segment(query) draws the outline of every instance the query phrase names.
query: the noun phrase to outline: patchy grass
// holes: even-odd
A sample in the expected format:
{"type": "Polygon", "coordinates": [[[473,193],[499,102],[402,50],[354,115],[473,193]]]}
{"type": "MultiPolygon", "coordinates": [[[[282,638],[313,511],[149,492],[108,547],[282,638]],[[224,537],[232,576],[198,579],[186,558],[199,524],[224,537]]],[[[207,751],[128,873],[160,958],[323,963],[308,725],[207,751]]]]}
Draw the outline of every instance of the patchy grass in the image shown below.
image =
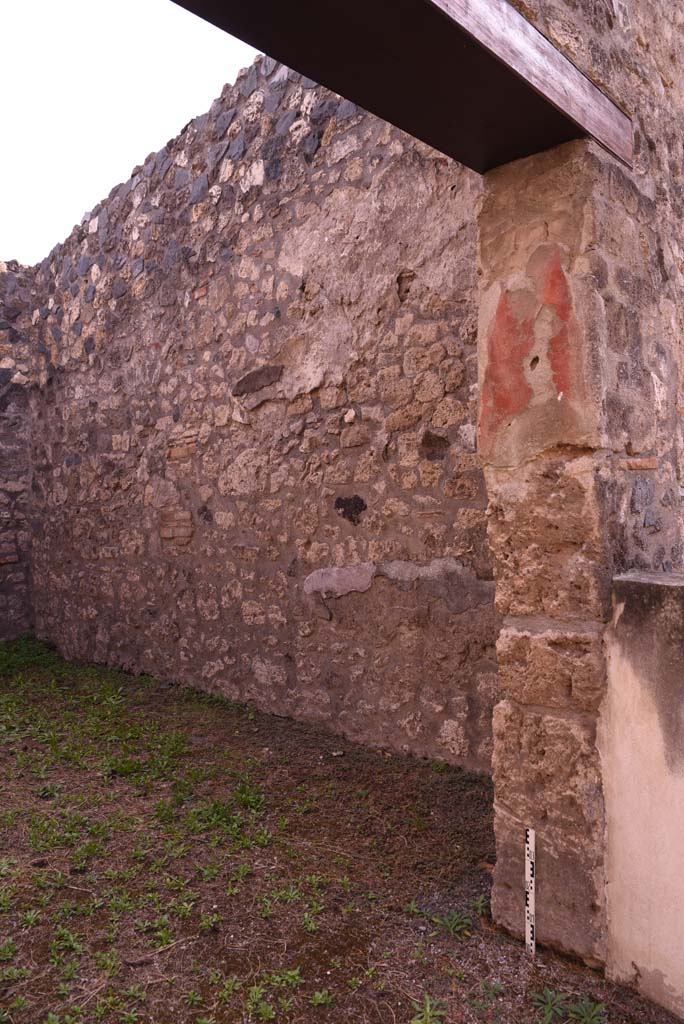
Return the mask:
{"type": "Polygon", "coordinates": [[[492,926],[488,911],[489,864],[493,857],[489,780],[440,765],[370,752],[322,732],[191,691],[101,668],[65,663],[43,645],[26,640],[0,646],[0,776],[4,780],[0,810],[0,1024],[218,1024],[275,1021],[285,1024],[409,1024],[567,1021],[662,1024],[673,1019],[624,990],[605,983],[598,975],[544,951],[532,964],[518,944],[492,926]]]}

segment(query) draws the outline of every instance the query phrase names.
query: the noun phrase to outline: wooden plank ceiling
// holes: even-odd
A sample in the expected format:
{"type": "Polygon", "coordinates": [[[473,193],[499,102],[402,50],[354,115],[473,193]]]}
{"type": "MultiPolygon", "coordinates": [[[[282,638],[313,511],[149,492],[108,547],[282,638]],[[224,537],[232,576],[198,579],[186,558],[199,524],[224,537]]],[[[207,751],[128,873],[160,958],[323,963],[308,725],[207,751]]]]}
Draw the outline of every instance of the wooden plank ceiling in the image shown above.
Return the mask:
{"type": "Polygon", "coordinates": [[[632,163],[632,123],[628,117],[505,0],[176,0],[180,5],[480,173],[579,137],[592,136],[626,164],[632,163]]]}

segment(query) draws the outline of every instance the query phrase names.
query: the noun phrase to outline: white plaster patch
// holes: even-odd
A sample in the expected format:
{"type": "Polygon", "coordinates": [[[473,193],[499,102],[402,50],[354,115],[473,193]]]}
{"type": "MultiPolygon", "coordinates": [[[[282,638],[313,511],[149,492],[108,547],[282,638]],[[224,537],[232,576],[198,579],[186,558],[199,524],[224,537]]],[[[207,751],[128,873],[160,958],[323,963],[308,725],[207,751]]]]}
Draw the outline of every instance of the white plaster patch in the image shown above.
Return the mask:
{"type": "Polygon", "coordinates": [[[384,563],[378,568],[378,573],[398,582],[412,582],[419,579],[428,579],[433,580],[442,576],[465,571],[462,566],[454,557],[436,558],[424,565],[408,561],[397,560],[384,563]]]}
{"type": "Polygon", "coordinates": [[[308,594],[319,593],[325,597],[333,597],[338,598],[352,592],[363,593],[370,589],[377,570],[375,563],[369,562],[350,566],[319,569],[311,573],[304,581],[304,592],[308,594]]]}

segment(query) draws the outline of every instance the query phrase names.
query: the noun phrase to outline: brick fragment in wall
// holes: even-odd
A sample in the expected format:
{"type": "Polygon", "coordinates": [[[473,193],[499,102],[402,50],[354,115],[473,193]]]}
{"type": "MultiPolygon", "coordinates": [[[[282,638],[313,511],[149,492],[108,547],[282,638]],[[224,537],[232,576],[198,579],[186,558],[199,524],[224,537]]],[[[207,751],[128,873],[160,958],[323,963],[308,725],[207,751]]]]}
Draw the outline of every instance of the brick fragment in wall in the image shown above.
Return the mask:
{"type": "Polygon", "coordinates": [[[194,529],[191,512],[180,509],[164,510],[160,516],[159,533],[162,539],[170,541],[178,545],[187,545],[194,535],[194,529]]]}

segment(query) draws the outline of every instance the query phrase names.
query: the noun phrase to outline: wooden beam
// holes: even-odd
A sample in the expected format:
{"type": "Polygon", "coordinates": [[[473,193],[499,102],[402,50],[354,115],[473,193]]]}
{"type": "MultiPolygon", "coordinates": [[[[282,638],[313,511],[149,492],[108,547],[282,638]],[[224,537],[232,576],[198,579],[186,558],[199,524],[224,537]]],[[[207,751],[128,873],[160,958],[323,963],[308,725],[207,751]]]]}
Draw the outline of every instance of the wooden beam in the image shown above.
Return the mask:
{"type": "Polygon", "coordinates": [[[632,127],[629,118],[505,0],[358,0],[173,0],[180,5],[238,37],[312,80],[318,82],[480,173],[495,167],[589,134],[627,164],[632,160],[632,127]]]}
{"type": "Polygon", "coordinates": [[[486,50],[492,54],[589,135],[622,161],[631,166],[633,155],[633,127],[630,118],[541,33],[505,0],[429,0],[486,50]]]}

